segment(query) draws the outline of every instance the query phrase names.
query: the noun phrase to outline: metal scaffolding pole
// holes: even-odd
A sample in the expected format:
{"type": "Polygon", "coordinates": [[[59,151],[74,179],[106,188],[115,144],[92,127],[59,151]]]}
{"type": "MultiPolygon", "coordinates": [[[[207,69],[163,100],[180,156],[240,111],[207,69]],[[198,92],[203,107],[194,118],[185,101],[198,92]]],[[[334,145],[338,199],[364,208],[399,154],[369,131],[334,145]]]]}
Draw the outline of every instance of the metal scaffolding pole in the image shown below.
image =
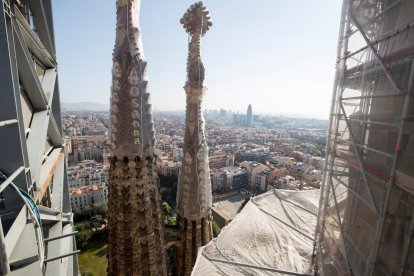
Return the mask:
{"type": "MultiPolygon", "coordinates": [[[[333,155],[335,151],[335,145],[332,145],[337,138],[338,133],[328,133],[328,137],[326,147],[326,152],[328,157],[325,162],[323,179],[321,189],[321,194],[319,204],[319,209],[317,219],[317,225],[315,231],[313,255],[315,259],[318,253],[319,259],[317,258],[315,262],[316,268],[323,271],[322,262],[323,255],[321,242],[322,244],[325,230],[325,222],[328,202],[329,200],[329,195],[330,185],[325,184],[328,181],[332,181],[330,173],[332,171],[334,164],[334,159],[333,155]]],[[[342,8],[339,33],[338,37],[337,58],[336,69],[333,88],[333,93],[331,103],[329,128],[330,131],[335,123],[336,125],[336,130],[339,123],[339,115],[338,110],[335,109],[337,98],[341,98],[343,91],[340,91],[340,85],[343,80],[343,68],[346,66],[342,56],[346,54],[350,30],[350,24],[348,18],[350,14],[350,4],[349,0],[344,0],[342,8]],[[341,96],[337,96],[339,93],[341,96]]]]}
{"type": "Polygon", "coordinates": [[[314,253],[317,257],[320,274],[330,273],[333,268],[340,274],[345,272],[345,260],[350,271],[355,274],[372,275],[378,272],[386,274],[394,273],[402,275],[411,269],[408,264],[412,259],[410,254],[413,241],[414,218],[401,211],[408,207],[413,212],[412,193],[407,193],[400,187],[410,185],[412,177],[410,168],[412,129],[412,91],[414,87],[414,69],[412,51],[414,43],[412,27],[414,23],[411,11],[414,7],[413,2],[408,0],[384,1],[356,1],[344,0],[340,29],[343,33],[346,24],[350,24],[346,35],[339,40],[338,45],[342,52],[338,57],[327,145],[325,171],[322,187],[317,229],[314,253]],[[397,253],[398,249],[394,239],[401,240],[401,234],[393,230],[394,222],[400,223],[405,229],[402,252],[397,253]],[[361,46],[349,52],[348,46],[361,46]],[[390,240],[389,235],[397,235],[390,240]],[[394,211],[388,210],[392,206],[394,211]]]}
{"type": "MultiPolygon", "coordinates": [[[[373,197],[371,188],[368,183],[368,180],[366,174],[365,169],[362,162],[361,153],[356,145],[355,136],[349,124],[349,122],[345,119],[348,129],[350,135],[350,139],[352,144],[354,148],[354,152],[356,155],[358,163],[360,167],[360,171],[366,184],[368,188],[369,194],[370,199],[374,209],[376,210],[378,209],[375,202],[373,197]]],[[[347,118],[345,109],[341,101],[340,106],[345,116],[345,118],[347,118]]]]}
{"type": "Polygon", "coordinates": [[[351,12],[351,20],[352,22],[357,28],[364,39],[367,45],[371,50],[374,55],[374,56],[381,66],[383,70],[385,75],[391,84],[394,89],[400,93],[398,94],[402,94],[401,90],[397,85],[394,79],[390,74],[382,58],[378,53],[378,52],[372,44],[371,42],[358,22],[355,18],[353,14],[351,12]]]}
{"type": "Polygon", "coordinates": [[[414,211],[413,209],[409,231],[407,237],[406,235],[407,241],[404,245],[402,257],[402,262],[401,269],[399,275],[402,276],[403,276],[408,268],[408,261],[409,251],[411,247],[414,237],[414,211]]]}
{"type": "Polygon", "coordinates": [[[384,223],[386,218],[391,196],[391,194],[395,184],[395,174],[397,167],[398,163],[398,159],[400,152],[400,146],[402,141],[403,131],[405,126],[409,105],[414,82],[414,59],[411,63],[411,66],[407,91],[404,102],[403,109],[401,117],[401,124],[397,139],[391,171],[389,180],[388,189],[383,207],[380,213],[380,219],[377,226],[376,230],[374,247],[371,253],[370,260],[367,267],[368,275],[374,275],[375,271],[376,261],[378,254],[384,227],[384,223]]]}

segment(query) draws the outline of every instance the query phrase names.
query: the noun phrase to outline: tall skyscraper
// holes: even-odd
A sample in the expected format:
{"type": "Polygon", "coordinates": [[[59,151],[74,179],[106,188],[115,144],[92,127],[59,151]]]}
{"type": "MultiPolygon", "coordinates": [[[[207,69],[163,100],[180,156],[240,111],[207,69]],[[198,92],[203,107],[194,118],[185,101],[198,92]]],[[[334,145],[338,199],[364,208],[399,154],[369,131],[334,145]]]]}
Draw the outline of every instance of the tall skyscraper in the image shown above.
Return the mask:
{"type": "Polygon", "coordinates": [[[142,48],[141,34],[138,26],[140,0],[118,0],[116,5],[117,9],[117,22],[115,47],[113,55],[113,64],[111,96],[111,134],[112,152],[110,174],[108,209],[108,226],[109,234],[108,257],[108,275],[166,275],[166,256],[164,246],[164,229],[160,197],[157,186],[157,178],[155,170],[154,144],[155,140],[151,108],[147,86],[146,64],[142,48]]]}
{"type": "Polygon", "coordinates": [[[52,7],[52,0],[30,1],[4,0],[0,6],[0,189],[0,275],[78,275],[77,253],[74,236],[73,217],[69,197],[61,122],[60,99],[52,7]]]}
{"type": "Polygon", "coordinates": [[[253,105],[249,104],[247,109],[246,124],[249,127],[253,126],[252,125],[253,119],[252,106],[253,105]]]}
{"type": "Polygon", "coordinates": [[[186,104],[185,134],[184,141],[182,165],[179,178],[177,197],[177,221],[181,236],[180,246],[177,249],[175,257],[174,272],[177,275],[190,275],[193,266],[195,262],[198,248],[208,243],[212,237],[212,230],[211,225],[212,217],[211,213],[212,201],[210,174],[208,160],[208,148],[204,134],[204,119],[202,113],[201,105],[203,93],[206,89],[203,84],[205,73],[203,64],[200,55],[200,41],[212,24],[211,20],[209,16],[209,12],[202,2],[198,2],[190,7],[180,21],[184,28],[191,38],[189,45],[187,65],[187,80],[184,88],[187,95],[186,104]]]}

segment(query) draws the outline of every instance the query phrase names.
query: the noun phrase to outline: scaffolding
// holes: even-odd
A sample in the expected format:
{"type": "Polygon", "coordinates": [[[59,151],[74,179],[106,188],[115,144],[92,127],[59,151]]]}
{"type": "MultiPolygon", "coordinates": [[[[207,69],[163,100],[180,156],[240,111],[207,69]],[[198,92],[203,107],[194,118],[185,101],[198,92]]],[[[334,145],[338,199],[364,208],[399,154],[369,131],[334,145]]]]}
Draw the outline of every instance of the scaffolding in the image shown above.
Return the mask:
{"type": "Polygon", "coordinates": [[[73,217],[70,204],[66,173],[66,165],[61,124],[60,105],[57,65],[53,28],[51,0],[20,1],[16,0],[1,0],[0,11],[0,183],[0,275],[78,275],[76,243],[74,236],[73,217]]]}
{"type": "Polygon", "coordinates": [[[314,249],[315,265],[321,275],[414,275],[414,248],[413,244],[414,228],[414,108],[413,96],[414,66],[414,0],[343,0],[337,55],[338,56],[330,117],[325,172],[322,186],[314,249]]]}

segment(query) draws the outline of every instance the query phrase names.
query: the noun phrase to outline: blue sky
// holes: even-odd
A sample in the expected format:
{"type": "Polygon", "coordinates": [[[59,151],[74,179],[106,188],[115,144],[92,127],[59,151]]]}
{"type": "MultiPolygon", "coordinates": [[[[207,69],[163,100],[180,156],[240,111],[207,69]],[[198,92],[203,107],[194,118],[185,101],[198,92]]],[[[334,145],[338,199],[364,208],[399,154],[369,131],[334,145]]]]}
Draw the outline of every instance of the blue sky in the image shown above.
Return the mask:
{"type": "MultiPolygon", "coordinates": [[[[207,0],[203,3],[209,8],[214,25],[202,40],[202,58],[206,71],[206,85],[208,89],[205,95],[203,108],[210,109],[222,108],[245,112],[248,104],[252,104],[254,113],[280,114],[321,118],[328,118],[334,74],[336,49],[341,4],[341,0],[259,0],[255,1],[239,0],[207,0]]],[[[101,0],[56,0],[53,2],[56,44],[58,57],[61,98],[62,102],[76,102],[85,101],[109,104],[113,45],[115,40],[115,20],[116,12],[115,1],[101,0]]],[[[159,110],[185,110],[185,95],[183,87],[186,75],[187,35],[178,21],[193,1],[183,0],[142,0],[140,18],[145,56],[148,62],[149,87],[153,105],[159,110]]]]}

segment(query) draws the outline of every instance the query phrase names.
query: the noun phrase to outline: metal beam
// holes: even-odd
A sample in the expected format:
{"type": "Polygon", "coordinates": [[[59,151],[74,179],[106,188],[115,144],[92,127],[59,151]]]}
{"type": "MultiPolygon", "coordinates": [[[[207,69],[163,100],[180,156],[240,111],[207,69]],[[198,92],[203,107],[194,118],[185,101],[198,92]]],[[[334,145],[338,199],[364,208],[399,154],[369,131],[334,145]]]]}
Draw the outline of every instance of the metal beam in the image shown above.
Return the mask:
{"type": "Polygon", "coordinates": [[[2,193],[3,192],[5,188],[7,188],[10,183],[14,181],[13,180],[18,177],[23,170],[24,172],[24,167],[22,166],[20,167],[8,177],[7,178],[2,184],[1,182],[0,189],[0,193],[2,193]]]}
{"type": "Polygon", "coordinates": [[[355,190],[351,188],[347,185],[341,180],[335,176],[331,176],[337,180],[339,184],[343,185],[345,187],[354,195],[360,199],[362,203],[366,204],[372,211],[376,212],[376,211],[373,207],[371,203],[369,202],[356,191],[355,190]]]}
{"type": "Polygon", "coordinates": [[[361,123],[364,124],[377,125],[387,127],[398,127],[401,125],[398,123],[392,123],[376,121],[372,121],[368,119],[369,120],[364,120],[354,119],[348,118],[348,121],[353,122],[361,123]]]}
{"type": "Polygon", "coordinates": [[[76,251],[65,254],[55,257],[49,258],[44,260],[45,263],[57,260],[70,256],[78,254],[82,251],[78,250],[76,250],[76,251]]]}
{"type": "Polygon", "coordinates": [[[46,138],[48,129],[49,115],[49,111],[45,110],[33,114],[31,126],[30,125],[31,130],[27,139],[27,143],[29,158],[30,166],[31,168],[32,180],[37,182],[38,185],[40,170],[42,162],[44,149],[45,149],[46,138]]]}
{"type": "Polygon", "coordinates": [[[72,217],[67,215],[66,213],[62,213],[58,211],[53,210],[47,207],[40,205],[37,206],[39,211],[41,220],[42,220],[42,223],[53,223],[58,222],[60,221],[64,223],[69,222],[69,223],[72,222],[72,217]]]}
{"type": "MultiPolygon", "coordinates": [[[[344,235],[344,231],[340,214],[338,206],[337,197],[336,191],[332,181],[330,181],[331,188],[333,192],[333,196],[334,200],[336,213],[337,215],[340,233],[341,237],[343,241],[345,240],[344,235]]],[[[346,260],[347,268],[349,275],[352,275],[349,258],[348,256],[348,252],[346,247],[344,243],[345,260],[346,260]]]]}
{"type": "Polygon", "coordinates": [[[41,84],[43,91],[49,105],[50,105],[53,98],[53,94],[55,89],[56,78],[57,76],[57,72],[55,68],[53,68],[45,71],[41,84]]]}
{"type": "Polygon", "coordinates": [[[55,119],[55,116],[51,115],[49,119],[48,134],[49,137],[54,147],[62,147],[63,143],[63,138],[60,132],[59,128],[55,119]]]}
{"type": "MultiPolygon", "coordinates": [[[[14,34],[16,49],[16,56],[19,69],[19,77],[28,96],[35,110],[40,111],[47,109],[47,100],[42,90],[41,85],[34,67],[33,61],[29,52],[26,44],[20,32],[16,25],[14,29],[14,34]]],[[[16,20],[14,20],[15,24],[17,24],[16,20]]]]}
{"type": "Polygon", "coordinates": [[[399,93],[385,93],[381,94],[373,94],[361,96],[345,97],[339,99],[342,100],[351,100],[368,99],[381,98],[386,97],[390,97],[401,96],[401,94],[399,93]]]}
{"type": "Polygon", "coordinates": [[[384,229],[384,225],[388,208],[390,203],[391,195],[395,182],[395,174],[397,167],[398,162],[398,158],[400,154],[400,146],[402,141],[403,133],[408,112],[410,106],[411,94],[414,87],[414,61],[412,61],[411,66],[407,91],[404,101],[403,107],[400,120],[401,124],[397,139],[395,148],[394,153],[394,158],[391,169],[388,186],[388,190],[385,198],[383,207],[379,214],[380,216],[377,226],[374,240],[375,242],[369,258],[370,262],[367,266],[368,271],[367,275],[373,275],[375,272],[376,260],[378,256],[381,241],[384,229]]]}
{"type": "Polygon", "coordinates": [[[79,232],[77,231],[72,232],[67,234],[65,234],[58,236],[50,238],[44,239],[44,242],[48,242],[61,239],[67,237],[75,235],[79,232]]]}
{"type": "Polygon", "coordinates": [[[344,107],[340,101],[340,107],[345,117],[345,121],[350,135],[351,140],[354,150],[360,169],[360,171],[366,184],[368,188],[368,193],[372,204],[374,209],[377,211],[378,210],[374,200],[372,194],[371,188],[368,182],[368,179],[366,175],[365,169],[363,165],[358,147],[356,145],[356,139],[347,119],[348,118],[344,107]]]}
{"type": "Polygon", "coordinates": [[[388,79],[392,87],[401,94],[403,94],[402,93],[401,89],[397,86],[393,78],[390,74],[382,58],[372,44],[372,43],[366,35],[359,23],[355,18],[353,14],[351,12],[350,17],[353,23],[358,29],[361,35],[365,41],[367,45],[371,50],[378,62],[381,66],[387,79],[388,79]]]}
{"type": "Polygon", "coordinates": [[[411,221],[408,233],[408,235],[406,235],[406,241],[404,244],[402,255],[401,267],[399,275],[401,276],[405,275],[405,273],[408,267],[408,264],[411,245],[412,245],[414,237],[414,209],[413,211],[411,221]]]}
{"type": "Polygon", "coordinates": [[[12,253],[12,252],[15,247],[22,232],[24,228],[27,223],[27,209],[26,205],[22,205],[24,206],[20,209],[18,214],[12,225],[9,230],[5,236],[5,240],[4,240],[7,256],[9,259],[12,253]]]}
{"type": "Polygon", "coordinates": [[[55,67],[56,62],[54,58],[50,55],[48,51],[38,37],[32,30],[26,19],[24,17],[18,9],[15,12],[18,24],[17,24],[24,39],[31,53],[47,68],[51,68],[55,67]]]}
{"type": "Polygon", "coordinates": [[[34,16],[36,24],[36,27],[39,34],[39,37],[42,42],[45,46],[49,53],[53,56],[54,56],[55,51],[49,23],[48,24],[48,19],[51,20],[51,18],[48,18],[45,12],[45,9],[42,0],[29,0],[31,10],[34,16]]]}
{"type": "Polygon", "coordinates": [[[12,119],[10,120],[0,121],[0,127],[6,126],[18,123],[17,119],[12,119]]]}
{"type": "MultiPolygon", "coordinates": [[[[47,254],[53,256],[55,256],[59,254],[65,253],[67,252],[61,252],[62,250],[62,244],[60,240],[51,240],[48,243],[46,238],[45,241],[47,248],[47,254]]],[[[48,276],[60,275],[60,268],[59,270],[60,263],[61,262],[58,261],[54,262],[48,263],[46,267],[46,271],[45,275],[48,276]]],[[[49,233],[49,237],[58,237],[63,234],[62,233],[63,223],[60,221],[58,221],[50,227],[49,233]]]]}
{"type": "MultiPolygon", "coordinates": [[[[16,55],[14,43],[13,27],[11,22],[11,18],[6,15],[5,9],[7,5],[3,1],[0,10],[0,82],[1,86],[0,115],[0,120],[5,120],[16,119],[21,122],[23,118],[21,109],[20,90],[17,68],[16,55]]],[[[19,167],[27,164],[28,159],[26,150],[26,145],[23,141],[25,140],[25,134],[23,124],[17,124],[15,125],[10,125],[6,128],[0,128],[0,156],[13,156],[12,160],[0,160],[0,165],[3,172],[10,174],[14,172],[19,167]]],[[[16,182],[21,188],[27,187],[26,179],[22,178],[16,182]]]]}
{"type": "Polygon", "coordinates": [[[0,223],[0,274],[3,275],[7,275],[10,271],[10,264],[8,259],[6,247],[5,243],[5,239],[3,230],[2,223],[0,223]]]}
{"type": "MultiPolygon", "coordinates": [[[[383,156],[391,159],[395,157],[393,155],[376,149],[369,147],[365,145],[360,145],[362,144],[355,143],[355,145],[359,148],[376,153],[383,156]]],[[[348,140],[348,144],[352,144],[352,142],[348,140]]]]}
{"type": "Polygon", "coordinates": [[[64,158],[61,158],[57,166],[55,171],[54,171],[52,191],[53,196],[51,200],[51,209],[56,210],[62,211],[63,201],[64,196],[63,191],[63,186],[68,184],[66,183],[68,182],[64,182],[64,165],[65,161],[64,158]]]}

